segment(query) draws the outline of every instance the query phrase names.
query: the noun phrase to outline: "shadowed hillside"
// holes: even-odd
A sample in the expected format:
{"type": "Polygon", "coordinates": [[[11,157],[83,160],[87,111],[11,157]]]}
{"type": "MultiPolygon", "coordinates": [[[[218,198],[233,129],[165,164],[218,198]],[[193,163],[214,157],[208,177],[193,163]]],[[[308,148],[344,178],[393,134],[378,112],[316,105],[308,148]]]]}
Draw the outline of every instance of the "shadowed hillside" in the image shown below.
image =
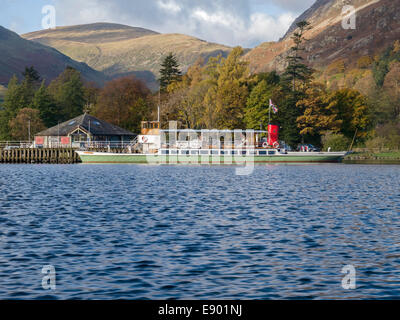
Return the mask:
{"type": "Polygon", "coordinates": [[[87,63],[91,67],[111,77],[133,74],[146,81],[148,85],[154,89],[157,85],[156,80],[163,57],[170,52],[175,53],[184,72],[201,56],[207,59],[220,53],[225,56],[230,52],[231,48],[221,45],[210,43],[190,36],[179,34],[159,34],[149,30],[107,23],[97,23],[97,24],[63,27],[52,30],[46,30],[22,35],[27,39],[36,41],[55,48],[75,60],[87,63]]]}
{"type": "MultiPolygon", "coordinates": [[[[314,28],[305,34],[308,39],[304,56],[313,67],[323,70],[332,63],[342,60],[345,65],[353,67],[357,65],[358,59],[367,56],[372,58],[376,55],[381,53],[400,36],[400,0],[353,0],[344,2],[340,0],[318,0],[314,5],[299,17],[296,21],[308,20],[314,28]],[[342,10],[344,5],[353,5],[357,11],[356,29],[342,29],[342,10]]],[[[246,57],[250,62],[252,72],[268,71],[274,69],[281,71],[285,68],[287,51],[293,43],[290,38],[295,28],[294,23],[280,42],[263,44],[249,52],[246,57]]]]}
{"type": "Polygon", "coordinates": [[[68,66],[72,67],[81,72],[84,79],[88,81],[93,81],[99,84],[103,84],[105,80],[105,76],[100,72],[94,70],[84,63],[80,63],[71,59],[53,48],[48,47],[38,43],[21,38],[19,35],[5,28],[0,26],[0,84],[7,84],[9,80],[14,74],[20,77],[26,66],[34,66],[43,78],[49,81],[57,77],[68,66]]]}

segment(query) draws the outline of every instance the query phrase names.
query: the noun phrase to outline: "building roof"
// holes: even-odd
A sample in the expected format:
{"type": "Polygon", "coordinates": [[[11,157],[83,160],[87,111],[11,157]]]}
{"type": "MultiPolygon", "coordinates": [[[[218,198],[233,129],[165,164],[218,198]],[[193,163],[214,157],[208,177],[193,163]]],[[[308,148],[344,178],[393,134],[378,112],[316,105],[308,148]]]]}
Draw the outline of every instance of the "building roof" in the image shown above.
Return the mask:
{"type": "Polygon", "coordinates": [[[135,136],[135,134],[129,131],[99,119],[93,116],[89,115],[85,113],[85,114],[60,124],[36,134],[36,136],[66,136],[78,128],[81,128],[89,132],[95,136],[135,136]]]}

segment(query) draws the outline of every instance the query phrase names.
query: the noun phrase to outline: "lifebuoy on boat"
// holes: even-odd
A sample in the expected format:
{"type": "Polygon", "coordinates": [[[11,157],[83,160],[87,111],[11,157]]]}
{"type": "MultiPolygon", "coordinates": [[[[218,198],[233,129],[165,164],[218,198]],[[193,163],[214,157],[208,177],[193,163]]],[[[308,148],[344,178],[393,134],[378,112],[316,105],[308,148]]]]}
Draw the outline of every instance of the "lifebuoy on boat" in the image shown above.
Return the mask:
{"type": "Polygon", "coordinates": [[[142,136],[142,141],[143,143],[147,143],[148,141],[148,137],[144,136],[142,136]]]}
{"type": "Polygon", "coordinates": [[[262,145],[263,148],[267,148],[268,146],[268,145],[265,141],[262,145]]]}
{"type": "Polygon", "coordinates": [[[274,148],[278,149],[280,146],[281,145],[277,142],[274,142],[273,145],[274,148]]]}

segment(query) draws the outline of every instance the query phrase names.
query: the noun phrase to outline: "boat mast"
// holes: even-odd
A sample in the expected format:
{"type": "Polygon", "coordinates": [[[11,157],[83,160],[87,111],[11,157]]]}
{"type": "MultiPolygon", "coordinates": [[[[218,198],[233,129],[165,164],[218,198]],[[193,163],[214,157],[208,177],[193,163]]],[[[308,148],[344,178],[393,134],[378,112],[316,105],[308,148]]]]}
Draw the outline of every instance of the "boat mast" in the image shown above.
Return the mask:
{"type": "Polygon", "coordinates": [[[268,131],[268,138],[267,145],[270,141],[270,132],[269,128],[271,124],[271,98],[269,101],[269,119],[267,131],[268,131]]]}
{"type": "Polygon", "coordinates": [[[158,123],[160,123],[160,106],[161,100],[160,93],[160,89],[159,87],[158,98],[158,121],[157,119],[158,123]]]}

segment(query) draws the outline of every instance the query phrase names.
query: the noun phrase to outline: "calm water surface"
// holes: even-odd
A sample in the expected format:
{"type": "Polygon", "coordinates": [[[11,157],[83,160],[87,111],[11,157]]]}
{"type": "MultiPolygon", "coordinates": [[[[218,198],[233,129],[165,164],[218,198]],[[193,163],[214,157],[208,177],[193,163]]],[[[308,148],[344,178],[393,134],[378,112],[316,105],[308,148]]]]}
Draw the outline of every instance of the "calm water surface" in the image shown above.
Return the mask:
{"type": "Polygon", "coordinates": [[[236,176],[234,167],[184,167],[56,165],[0,165],[0,299],[259,299],[400,298],[400,166],[319,165],[259,166],[251,176],[236,176]],[[43,265],[54,265],[57,273],[57,286],[55,292],[42,289],[42,269],[43,265]],[[344,276],[341,272],[344,265],[354,265],[357,271],[357,289],[345,291],[340,284],[344,276]]]}

